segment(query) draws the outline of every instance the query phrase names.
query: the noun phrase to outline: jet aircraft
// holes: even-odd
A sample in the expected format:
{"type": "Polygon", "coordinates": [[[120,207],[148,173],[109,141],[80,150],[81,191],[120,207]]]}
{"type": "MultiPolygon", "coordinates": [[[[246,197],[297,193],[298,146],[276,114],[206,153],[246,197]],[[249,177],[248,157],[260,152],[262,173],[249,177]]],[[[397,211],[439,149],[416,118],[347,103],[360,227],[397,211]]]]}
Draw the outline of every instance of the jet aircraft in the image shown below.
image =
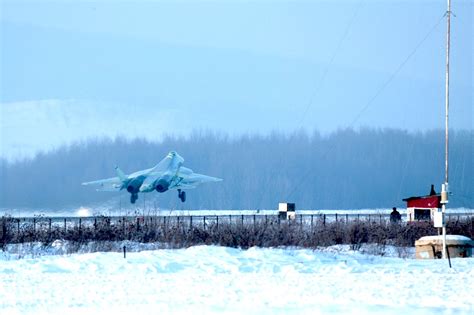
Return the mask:
{"type": "Polygon", "coordinates": [[[116,166],[115,169],[117,173],[117,177],[105,179],[82,183],[82,185],[93,185],[98,186],[97,191],[120,191],[125,189],[131,194],[130,201],[133,205],[138,198],[138,193],[145,193],[155,191],[162,193],[175,188],[178,192],[178,196],[181,201],[185,203],[186,197],[185,189],[191,189],[196,187],[201,183],[222,181],[222,179],[195,173],[190,169],[183,166],[184,160],[178,153],[172,151],[154,167],[149,169],[138,171],[131,174],[127,175],[116,166]]]}

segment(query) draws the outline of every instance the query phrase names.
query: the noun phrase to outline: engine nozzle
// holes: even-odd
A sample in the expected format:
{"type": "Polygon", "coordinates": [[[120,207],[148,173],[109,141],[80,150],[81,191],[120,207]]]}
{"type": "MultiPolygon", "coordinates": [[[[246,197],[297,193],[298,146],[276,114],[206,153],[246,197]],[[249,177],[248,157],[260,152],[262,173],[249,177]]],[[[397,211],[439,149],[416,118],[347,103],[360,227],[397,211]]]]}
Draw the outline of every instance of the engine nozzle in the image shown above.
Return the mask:
{"type": "Polygon", "coordinates": [[[167,181],[163,179],[160,179],[157,183],[155,188],[157,192],[163,193],[164,192],[168,190],[169,188],[170,183],[167,181]]]}
{"type": "Polygon", "coordinates": [[[131,184],[127,186],[127,191],[130,193],[137,193],[139,191],[138,187],[135,186],[131,184]]]}

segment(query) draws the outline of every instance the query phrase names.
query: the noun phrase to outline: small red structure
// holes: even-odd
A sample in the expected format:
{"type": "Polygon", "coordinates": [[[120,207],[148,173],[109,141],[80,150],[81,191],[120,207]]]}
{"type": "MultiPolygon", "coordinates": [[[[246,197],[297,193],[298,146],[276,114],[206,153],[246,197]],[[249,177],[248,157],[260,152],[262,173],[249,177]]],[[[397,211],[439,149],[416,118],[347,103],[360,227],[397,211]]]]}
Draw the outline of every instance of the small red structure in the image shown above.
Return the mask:
{"type": "Polygon", "coordinates": [[[434,189],[434,185],[431,185],[431,190],[429,195],[424,196],[420,196],[410,197],[402,200],[407,202],[407,222],[418,221],[433,221],[434,213],[438,211],[441,207],[441,195],[436,193],[434,189]]]}

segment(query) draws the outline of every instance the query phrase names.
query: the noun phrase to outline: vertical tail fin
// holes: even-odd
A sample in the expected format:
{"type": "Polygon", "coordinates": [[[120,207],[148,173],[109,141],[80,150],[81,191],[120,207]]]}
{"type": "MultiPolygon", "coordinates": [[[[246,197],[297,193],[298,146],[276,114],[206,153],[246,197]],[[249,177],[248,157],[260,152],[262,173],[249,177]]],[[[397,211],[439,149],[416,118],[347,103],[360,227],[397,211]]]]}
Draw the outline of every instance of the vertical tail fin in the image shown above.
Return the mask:
{"type": "Polygon", "coordinates": [[[127,174],[126,176],[125,173],[117,166],[116,165],[115,169],[118,176],[123,183],[125,181],[128,180],[127,174]]]}

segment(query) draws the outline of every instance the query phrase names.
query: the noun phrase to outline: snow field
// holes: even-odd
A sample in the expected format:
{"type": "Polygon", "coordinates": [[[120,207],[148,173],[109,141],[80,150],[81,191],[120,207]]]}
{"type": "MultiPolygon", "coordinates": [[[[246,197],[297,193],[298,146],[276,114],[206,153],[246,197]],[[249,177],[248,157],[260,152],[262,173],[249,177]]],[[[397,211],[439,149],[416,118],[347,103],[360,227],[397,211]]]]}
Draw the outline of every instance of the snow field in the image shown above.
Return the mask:
{"type": "Polygon", "coordinates": [[[244,250],[213,246],[198,246],[185,249],[147,251],[128,253],[126,259],[119,252],[80,254],[65,256],[45,256],[16,260],[6,254],[0,254],[0,314],[164,314],[168,313],[193,314],[225,313],[230,314],[406,314],[474,314],[474,258],[453,259],[453,268],[449,269],[447,262],[440,260],[419,260],[365,255],[340,246],[320,251],[297,249],[270,249],[254,248],[244,250]]]}

